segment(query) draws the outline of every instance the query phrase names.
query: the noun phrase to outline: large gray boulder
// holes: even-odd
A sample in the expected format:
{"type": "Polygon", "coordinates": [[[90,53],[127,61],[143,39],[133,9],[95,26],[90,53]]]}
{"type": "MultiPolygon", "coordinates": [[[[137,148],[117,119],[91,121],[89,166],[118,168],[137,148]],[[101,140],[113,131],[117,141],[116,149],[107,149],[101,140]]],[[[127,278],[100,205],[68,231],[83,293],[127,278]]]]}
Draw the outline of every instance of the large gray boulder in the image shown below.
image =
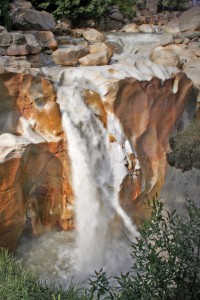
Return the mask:
{"type": "Polygon", "coordinates": [[[39,11],[32,9],[32,5],[30,5],[30,2],[26,1],[14,1],[10,6],[10,10],[11,8],[10,14],[14,28],[25,31],[30,30],[55,31],[56,25],[55,19],[54,19],[53,15],[45,11],[39,11]]]}
{"type": "Polygon", "coordinates": [[[200,31],[200,7],[198,6],[196,6],[186,11],[180,16],[179,21],[179,27],[181,32],[188,31],[200,31]]]}

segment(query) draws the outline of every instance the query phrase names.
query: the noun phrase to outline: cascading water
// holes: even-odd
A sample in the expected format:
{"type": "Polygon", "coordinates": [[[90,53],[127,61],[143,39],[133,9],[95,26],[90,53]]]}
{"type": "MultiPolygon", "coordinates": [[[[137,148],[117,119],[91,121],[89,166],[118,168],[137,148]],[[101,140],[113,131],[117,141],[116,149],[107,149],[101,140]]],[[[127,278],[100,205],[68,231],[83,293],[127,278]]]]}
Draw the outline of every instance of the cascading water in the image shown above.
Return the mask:
{"type": "MultiPolygon", "coordinates": [[[[128,248],[124,240],[124,234],[120,237],[120,228],[127,231],[129,237],[134,238],[138,233],[128,217],[121,208],[118,202],[116,192],[114,188],[113,161],[111,154],[111,149],[107,133],[100,121],[94,115],[85,104],[79,94],[74,91],[71,95],[69,88],[61,88],[58,95],[59,101],[63,115],[63,127],[67,137],[69,154],[71,159],[72,175],[73,186],[76,202],[75,208],[76,214],[77,242],[78,252],[78,273],[89,275],[94,270],[107,265],[110,258],[109,252],[115,243],[115,250],[117,241],[119,239],[120,247],[127,248],[126,252],[126,260],[128,255],[128,248]],[[117,231],[114,230],[117,222],[117,231]]],[[[118,267],[115,258],[115,270],[118,267]]],[[[113,269],[114,266],[109,265],[109,269],[113,269]]]]}

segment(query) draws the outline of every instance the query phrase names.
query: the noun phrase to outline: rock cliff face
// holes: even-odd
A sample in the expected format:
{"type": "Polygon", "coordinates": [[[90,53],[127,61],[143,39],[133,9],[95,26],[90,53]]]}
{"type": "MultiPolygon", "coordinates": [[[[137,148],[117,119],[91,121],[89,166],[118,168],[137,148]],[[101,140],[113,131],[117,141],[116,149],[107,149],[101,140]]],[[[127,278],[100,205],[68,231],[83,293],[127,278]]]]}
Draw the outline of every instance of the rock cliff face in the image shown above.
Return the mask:
{"type": "Polygon", "coordinates": [[[70,173],[69,170],[70,166],[66,149],[66,142],[63,136],[61,122],[61,116],[58,104],[56,102],[56,96],[52,84],[39,76],[34,78],[30,75],[11,73],[5,73],[0,75],[0,89],[1,93],[0,114],[1,125],[0,146],[1,151],[0,160],[1,160],[0,169],[1,178],[0,183],[0,233],[1,237],[0,242],[0,246],[14,248],[24,228],[35,235],[43,233],[56,227],[68,229],[73,227],[71,208],[71,203],[73,200],[71,188],[68,177],[70,173]]]}
{"type": "Polygon", "coordinates": [[[5,71],[0,75],[0,118],[1,122],[0,143],[0,246],[8,247],[13,250],[24,229],[29,234],[37,235],[56,228],[67,230],[72,229],[74,225],[74,204],[73,189],[70,182],[71,175],[70,162],[67,151],[67,132],[64,136],[61,119],[63,108],[63,103],[67,101],[67,97],[73,97],[76,102],[76,96],[80,95],[94,115],[103,125],[110,137],[110,146],[113,152],[119,151],[114,158],[116,165],[118,180],[118,192],[120,196],[122,205],[129,214],[137,221],[137,217],[143,217],[147,214],[143,210],[143,203],[147,196],[152,196],[161,190],[164,181],[166,165],[166,151],[170,135],[175,128],[188,100],[192,85],[191,81],[181,73],[174,76],[175,69],[165,69],[156,65],[137,65],[133,66],[108,66],[92,68],[74,68],[67,69],[60,73],[59,78],[53,78],[58,84],[58,100],[53,84],[38,74],[34,77],[29,74],[10,73],[5,71]],[[62,87],[67,87],[69,93],[62,95],[62,87]],[[118,162],[120,154],[123,160],[118,162]]]}

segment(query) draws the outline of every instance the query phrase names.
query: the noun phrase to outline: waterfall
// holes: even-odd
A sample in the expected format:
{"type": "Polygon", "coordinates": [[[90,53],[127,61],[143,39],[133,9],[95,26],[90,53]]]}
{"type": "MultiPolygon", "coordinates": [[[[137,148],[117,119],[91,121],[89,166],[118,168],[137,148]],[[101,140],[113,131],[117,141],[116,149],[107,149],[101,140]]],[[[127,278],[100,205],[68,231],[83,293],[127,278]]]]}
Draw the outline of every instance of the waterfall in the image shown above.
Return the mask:
{"type": "MultiPolygon", "coordinates": [[[[132,240],[139,234],[124,211],[120,207],[114,186],[113,179],[113,163],[112,152],[107,131],[89,108],[87,107],[78,91],[64,87],[59,89],[58,96],[58,101],[61,107],[63,127],[67,138],[67,147],[71,161],[72,177],[72,183],[75,196],[75,204],[77,239],[78,255],[79,253],[78,264],[78,272],[81,273],[89,274],[107,264],[111,259],[109,252],[113,254],[112,246],[116,249],[122,247],[122,251],[128,255],[129,250],[123,251],[127,247],[124,238],[124,230],[132,240]],[[118,246],[115,244],[119,241],[118,246]]],[[[117,266],[117,260],[113,261],[117,266]]]]}

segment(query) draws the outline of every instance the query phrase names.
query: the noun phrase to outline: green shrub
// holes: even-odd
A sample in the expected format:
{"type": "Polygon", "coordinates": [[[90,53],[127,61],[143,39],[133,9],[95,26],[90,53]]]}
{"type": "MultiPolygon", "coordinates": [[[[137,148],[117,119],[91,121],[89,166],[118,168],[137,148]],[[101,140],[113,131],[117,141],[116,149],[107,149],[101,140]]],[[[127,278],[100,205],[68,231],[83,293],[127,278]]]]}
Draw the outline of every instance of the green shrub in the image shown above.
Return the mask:
{"type": "Polygon", "coordinates": [[[81,296],[81,292],[76,286],[72,286],[65,292],[53,287],[50,287],[40,282],[39,279],[23,271],[19,264],[15,260],[15,259],[4,250],[0,250],[0,300],[20,300],[18,299],[28,300],[86,300],[82,294],[81,296]]]}
{"type": "Polygon", "coordinates": [[[163,8],[164,10],[167,9],[176,10],[174,9],[178,10],[182,10],[184,9],[186,4],[189,1],[185,0],[160,0],[159,2],[159,6],[163,8]]]}
{"type": "Polygon", "coordinates": [[[168,161],[170,165],[174,166],[183,170],[184,171],[190,170],[194,167],[200,169],[200,122],[193,120],[189,125],[184,131],[177,134],[177,135],[170,139],[170,145],[172,150],[167,156],[168,161]]]}
{"type": "Polygon", "coordinates": [[[96,272],[95,276],[90,278],[90,286],[89,293],[97,296],[98,300],[102,295],[106,295],[106,299],[133,300],[189,300],[196,300],[200,299],[200,210],[193,204],[187,205],[188,214],[187,218],[178,216],[175,212],[169,213],[163,210],[163,203],[159,201],[154,200],[152,206],[153,210],[152,215],[152,220],[149,224],[144,222],[140,231],[141,237],[132,247],[133,266],[131,271],[116,278],[118,284],[114,287],[109,285],[109,279],[104,271],[96,272]]]}
{"type": "Polygon", "coordinates": [[[2,0],[4,1],[0,1],[0,25],[6,26],[9,29],[11,26],[11,20],[9,14],[10,7],[9,5],[10,1],[8,0],[2,0]]]}
{"type": "Polygon", "coordinates": [[[64,17],[68,18],[73,21],[75,22],[81,19],[93,18],[96,19],[100,18],[105,12],[111,2],[111,0],[72,0],[74,1],[68,0],[55,0],[53,1],[45,0],[41,3],[40,1],[34,0],[33,1],[33,3],[36,7],[42,9],[40,8],[46,9],[54,14],[57,19],[64,17]]]}
{"type": "Polygon", "coordinates": [[[112,2],[113,5],[117,5],[119,7],[120,11],[126,15],[131,17],[135,16],[136,13],[135,8],[136,0],[116,0],[112,2]]]}

